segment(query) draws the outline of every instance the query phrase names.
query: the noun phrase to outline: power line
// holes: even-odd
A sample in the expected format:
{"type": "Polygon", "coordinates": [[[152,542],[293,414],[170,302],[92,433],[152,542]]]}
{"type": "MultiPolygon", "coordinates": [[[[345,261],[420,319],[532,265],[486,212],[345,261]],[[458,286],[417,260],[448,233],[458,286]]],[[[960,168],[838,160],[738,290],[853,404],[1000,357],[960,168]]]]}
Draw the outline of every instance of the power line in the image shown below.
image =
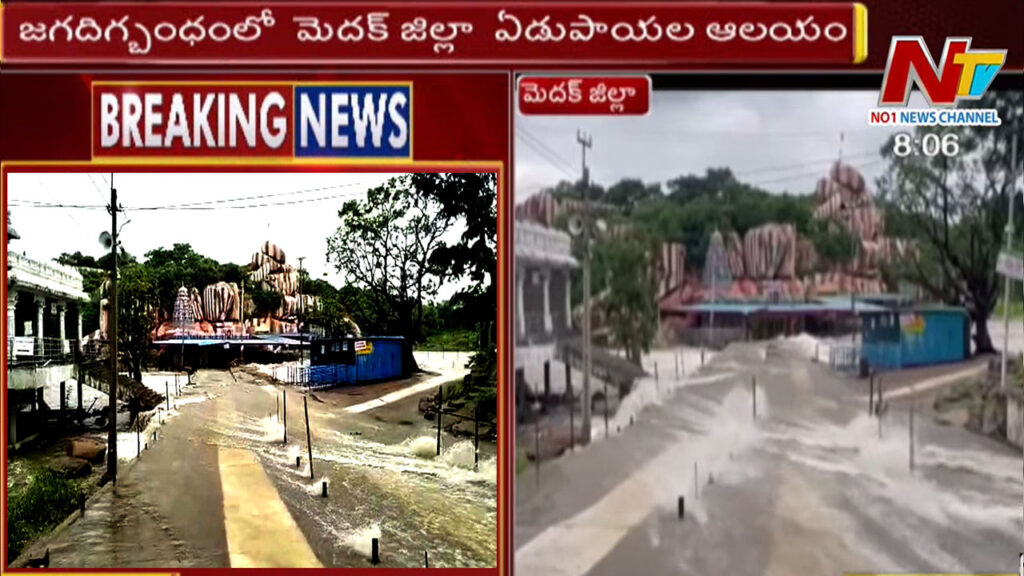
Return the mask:
{"type": "MultiPolygon", "coordinates": [[[[810,165],[827,164],[835,163],[836,159],[833,155],[833,157],[805,161],[798,164],[779,166],[767,166],[754,169],[736,172],[734,176],[741,177],[747,177],[751,175],[775,172],[782,172],[790,170],[806,168],[810,165]]],[[[864,160],[879,156],[878,151],[865,152],[847,156],[846,160],[864,160]]]]}
{"type": "Polygon", "coordinates": [[[551,165],[564,173],[574,180],[578,178],[578,175],[570,163],[536,137],[524,130],[518,130],[520,137],[520,141],[526,145],[539,155],[551,165]]]}
{"type": "MultiPolygon", "coordinates": [[[[820,171],[817,170],[813,171],[807,171],[800,173],[782,176],[749,183],[754,186],[762,187],[768,184],[776,184],[783,182],[805,178],[809,178],[821,175],[820,171]]],[[[857,168],[861,168],[876,165],[885,161],[883,158],[878,158],[868,162],[861,163],[857,168]]]]}
{"type": "Polygon", "coordinates": [[[187,207],[229,203],[250,200],[289,196],[335,189],[357,186],[365,186],[366,184],[362,182],[351,183],[327,186],[316,188],[285,192],[272,193],[250,196],[227,199],[218,199],[163,206],[136,207],[135,210],[146,210],[172,208],[183,208],[187,207]]]}
{"type": "MultiPolygon", "coordinates": [[[[257,208],[300,204],[341,198],[362,196],[362,193],[345,193],[309,198],[303,198],[284,201],[237,205],[218,205],[196,206],[181,205],[137,207],[128,209],[138,211],[177,210],[186,211],[203,211],[257,208]]],[[[77,204],[68,204],[22,201],[24,203],[14,203],[10,205],[31,208],[95,209],[106,209],[106,206],[77,204]]]]}
{"type": "MultiPolygon", "coordinates": [[[[106,202],[106,198],[91,174],[89,173],[84,173],[88,178],[92,184],[97,193],[100,195],[101,201],[106,202]]],[[[109,189],[109,184],[108,187],[109,189]]]]}
{"type": "MultiPolygon", "coordinates": [[[[327,190],[357,186],[366,186],[361,182],[329,186],[316,188],[232,198],[201,201],[180,204],[166,205],[141,206],[125,208],[136,211],[179,210],[207,210],[252,208],[295,204],[319,201],[347,197],[355,197],[362,196],[364,192],[353,192],[323,196],[312,198],[303,198],[277,202],[268,202],[233,205],[224,205],[243,201],[292,196],[327,190]]],[[[80,204],[71,204],[55,202],[45,202],[29,200],[19,200],[11,202],[12,206],[43,208],[102,209],[106,209],[108,205],[80,204]]]]}

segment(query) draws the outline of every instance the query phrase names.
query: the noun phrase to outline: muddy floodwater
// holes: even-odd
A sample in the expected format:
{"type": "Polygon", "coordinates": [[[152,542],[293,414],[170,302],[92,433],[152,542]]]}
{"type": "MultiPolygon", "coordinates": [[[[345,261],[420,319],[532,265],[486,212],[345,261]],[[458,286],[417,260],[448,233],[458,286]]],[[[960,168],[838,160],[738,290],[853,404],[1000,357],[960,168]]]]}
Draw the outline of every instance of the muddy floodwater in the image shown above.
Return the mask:
{"type": "Polygon", "coordinates": [[[297,391],[289,390],[288,443],[283,443],[284,427],[278,412],[280,390],[271,386],[250,386],[255,391],[237,400],[232,423],[227,427],[223,418],[214,427],[218,443],[251,449],[257,454],[276,489],[324,566],[367,566],[373,537],[379,538],[381,562],[383,566],[422,567],[425,552],[432,567],[491,567],[497,564],[497,462],[493,442],[481,442],[478,458],[473,439],[457,439],[444,430],[441,435],[441,455],[437,455],[436,422],[425,420],[416,409],[418,397],[402,400],[401,418],[384,420],[372,410],[354,415],[335,404],[332,391],[320,391],[308,396],[305,408],[297,391]],[[310,474],[303,409],[308,408],[313,450],[313,470],[310,474]],[[243,408],[241,404],[266,406],[266,415],[259,415],[258,408],[243,408]],[[323,482],[327,483],[328,498],[323,497],[323,482]]]}

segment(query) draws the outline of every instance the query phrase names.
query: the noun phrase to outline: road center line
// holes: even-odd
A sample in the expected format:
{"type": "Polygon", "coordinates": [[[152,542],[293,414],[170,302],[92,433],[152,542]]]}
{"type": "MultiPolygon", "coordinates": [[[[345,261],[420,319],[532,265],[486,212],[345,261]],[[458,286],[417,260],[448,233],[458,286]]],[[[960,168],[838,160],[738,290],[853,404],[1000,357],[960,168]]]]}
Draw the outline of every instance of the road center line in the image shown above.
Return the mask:
{"type": "Polygon", "coordinates": [[[318,568],[322,567],[297,525],[255,456],[249,450],[220,447],[218,453],[218,460],[224,503],[225,529],[231,568],[318,568]]]}

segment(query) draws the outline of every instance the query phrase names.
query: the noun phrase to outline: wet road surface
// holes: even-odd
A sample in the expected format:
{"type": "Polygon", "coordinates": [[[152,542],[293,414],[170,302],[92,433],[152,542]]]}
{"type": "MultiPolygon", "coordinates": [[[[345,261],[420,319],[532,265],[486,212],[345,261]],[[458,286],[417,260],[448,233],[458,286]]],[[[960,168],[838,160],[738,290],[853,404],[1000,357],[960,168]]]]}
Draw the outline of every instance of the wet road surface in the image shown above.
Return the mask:
{"type": "Polygon", "coordinates": [[[881,420],[868,415],[866,382],[841,378],[782,344],[765,358],[762,346],[734,346],[718,356],[705,372],[733,374],[720,382],[682,387],[660,405],[643,410],[635,426],[540,468],[539,480],[532,467],[518,477],[516,493],[516,570],[527,573],[571,576],[627,574],[639,569],[652,574],[839,574],[843,572],[1011,572],[1022,544],[1022,463],[1019,450],[967,431],[935,424],[921,405],[916,420],[914,470],[910,469],[909,403],[894,404],[881,420]],[[753,413],[752,376],[757,380],[757,419],[753,413]],[[685,520],[678,519],[678,497],[685,497],[685,520]]]}
{"type": "MultiPolygon", "coordinates": [[[[443,454],[436,458],[435,431],[421,418],[399,425],[381,420],[372,413],[348,414],[338,409],[328,392],[316,393],[328,400],[307,399],[314,459],[311,479],[301,390],[287,389],[287,445],[279,415],[283,391],[236,370],[234,379],[227,371],[202,370],[194,378],[197,385],[186,390],[178,408],[156,431],[157,437],[133,464],[123,463],[116,487],[103,489],[89,502],[86,513],[33,547],[32,553],[51,550],[51,567],[101,568],[114,567],[227,567],[235,564],[285,566],[312,565],[302,549],[305,542],[322,566],[367,566],[372,537],[380,537],[382,566],[420,566],[427,551],[431,566],[495,566],[497,559],[496,477],[493,444],[483,447],[481,461],[476,466],[472,442],[442,435],[443,454]],[[255,518],[281,526],[294,554],[262,554],[250,541],[267,537],[251,529],[255,518]],[[261,468],[268,484],[246,482],[243,477],[261,468]],[[284,510],[294,522],[275,521],[284,510]],[[322,482],[328,483],[329,498],[322,498],[322,482]],[[244,492],[260,484],[259,496],[244,492]]],[[[415,407],[416,397],[405,399],[415,407]]]]}

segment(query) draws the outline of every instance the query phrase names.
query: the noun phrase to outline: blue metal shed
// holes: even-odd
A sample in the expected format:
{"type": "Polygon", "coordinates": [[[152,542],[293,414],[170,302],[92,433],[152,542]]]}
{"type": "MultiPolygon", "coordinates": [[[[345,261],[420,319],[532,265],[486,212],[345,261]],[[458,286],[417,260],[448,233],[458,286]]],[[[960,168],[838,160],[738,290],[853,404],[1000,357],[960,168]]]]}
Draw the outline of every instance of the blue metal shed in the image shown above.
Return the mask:
{"type": "Polygon", "coordinates": [[[405,375],[403,364],[403,349],[405,345],[405,339],[401,337],[363,337],[361,338],[343,338],[316,340],[311,343],[309,375],[308,380],[310,385],[352,384],[401,378],[405,375]]]}
{"type": "Polygon", "coordinates": [[[862,324],[862,357],[866,358],[870,366],[877,369],[896,369],[964,361],[969,356],[970,336],[970,321],[965,309],[949,307],[919,307],[900,311],[890,311],[866,315],[862,324]]]}

